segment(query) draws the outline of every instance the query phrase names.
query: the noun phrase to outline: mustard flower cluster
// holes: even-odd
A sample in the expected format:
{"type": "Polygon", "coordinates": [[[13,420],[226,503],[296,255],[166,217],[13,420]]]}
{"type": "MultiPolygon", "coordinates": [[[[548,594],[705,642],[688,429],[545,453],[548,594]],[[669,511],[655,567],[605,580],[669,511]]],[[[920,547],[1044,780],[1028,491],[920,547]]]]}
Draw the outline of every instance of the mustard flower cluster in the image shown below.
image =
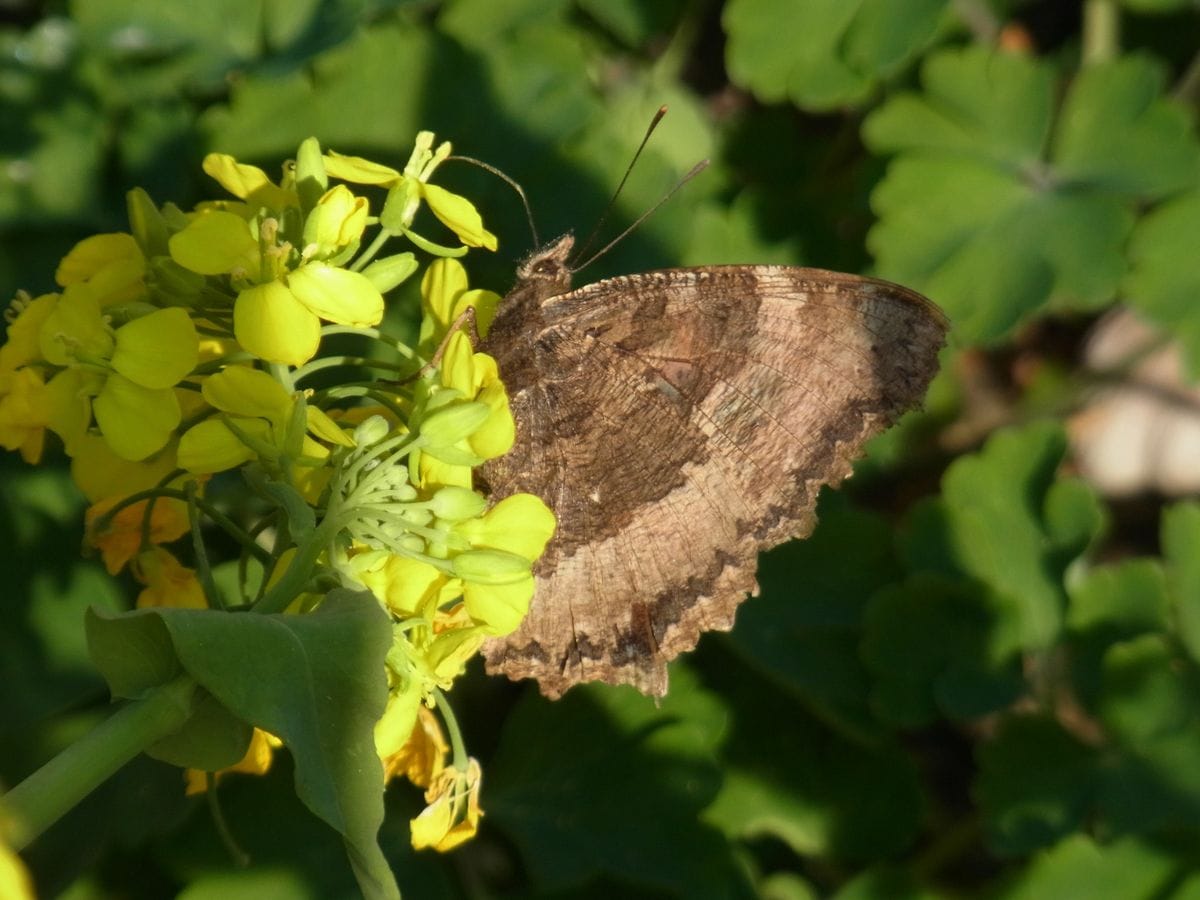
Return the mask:
{"type": "MultiPolygon", "coordinates": [[[[538,498],[523,494],[491,501],[473,489],[473,468],[511,448],[515,426],[495,360],[474,350],[472,329],[485,334],[500,297],[470,288],[459,258],[471,247],[497,247],[471,202],[429,181],[451,150],[422,132],[404,170],[321,150],[314,139],[305,141],[277,184],[261,170],[217,153],[206,158],[203,169],[235,198],[202,204],[191,211],[156,204],[140,189],[129,194],[130,232],[89,237],[70,250],[56,271],[57,292],[15,300],[8,312],[8,339],[0,349],[0,444],[36,464],[53,433],[71,459],[73,477],[89,501],[88,534],[112,574],[128,568],[142,585],[138,606],[220,607],[207,574],[218,561],[200,551],[189,568],[169,546],[205,524],[224,531],[267,568],[263,590],[296,565],[309,566],[287,611],[301,613],[321,603],[320,585],[369,589],[392,616],[395,637],[387,662],[389,702],[375,736],[388,776],[402,774],[426,790],[428,808],[413,823],[413,845],[448,849],[472,835],[478,820],[479,765],[465,755],[443,693],[486,639],[516,629],[534,593],[531,569],[553,532],[554,516],[538,498]],[[410,348],[381,330],[387,295],[421,268],[413,251],[382,254],[391,239],[401,239],[435,258],[421,276],[422,322],[417,346],[410,348]],[[232,522],[204,499],[209,478],[233,469],[271,496],[296,498],[265,510],[270,522],[232,522]],[[364,335],[390,352],[395,362],[319,355],[327,335],[364,335]],[[389,378],[304,389],[307,378],[345,365],[382,367],[389,378]],[[326,525],[333,538],[312,553],[297,545],[301,522],[280,527],[279,512],[326,525]],[[427,208],[460,242],[446,247],[413,230],[420,209],[427,208]],[[383,197],[378,212],[358,189],[383,197]]],[[[259,733],[239,770],[262,771],[270,762],[273,737],[259,733]]]]}

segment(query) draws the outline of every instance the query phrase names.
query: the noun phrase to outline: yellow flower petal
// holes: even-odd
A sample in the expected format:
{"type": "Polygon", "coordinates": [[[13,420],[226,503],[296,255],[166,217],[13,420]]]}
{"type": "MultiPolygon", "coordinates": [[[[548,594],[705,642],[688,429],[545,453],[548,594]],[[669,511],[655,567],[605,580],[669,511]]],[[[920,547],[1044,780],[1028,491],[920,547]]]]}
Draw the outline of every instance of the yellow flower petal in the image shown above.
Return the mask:
{"type": "Polygon", "coordinates": [[[5,343],[0,346],[0,372],[12,371],[33,361],[40,357],[39,343],[42,326],[59,301],[59,294],[45,294],[27,303],[14,321],[8,326],[5,343]]]}
{"type": "Polygon", "coordinates": [[[217,209],[196,216],[183,230],[170,237],[169,244],[171,257],[181,266],[199,274],[210,275],[224,274],[239,270],[255,275],[260,265],[259,245],[246,221],[236,214],[217,209]]]}
{"type": "Polygon", "coordinates": [[[100,550],[107,572],[115,574],[140,552],[145,537],[155,544],[164,544],[178,539],[188,532],[190,527],[186,504],[175,499],[161,499],[152,506],[147,530],[146,512],[149,501],[143,501],[123,507],[116,515],[108,519],[102,530],[98,525],[103,516],[127,495],[113,494],[89,507],[85,515],[87,542],[100,550]]]}
{"type": "Polygon", "coordinates": [[[79,283],[68,287],[43,322],[39,332],[39,349],[43,358],[55,365],[64,366],[74,363],[78,357],[96,360],[108,359],[112,352],[114,337],[104,321],[98,300],[85,283],[79,283]]]}
{"type": "Polygon", "coordinates": [[[427,204],[436,217],[456,234],[466,246],[482,247],[493,251],[497,249],[497,237],[483,227],[481,217],[476,208],[465,198],[435,185],[423,184],[420,190],[427,204]]]}
{"type": "Polygon", "coordinates": [[[521,579],[505,584],[484,584],[468,581],[464,582],[463,602],[471,618],[486,628],[488,633],[495,636],[502,636],[514,632],[527,613],[535,588],[535,580],[531,574],[521,579]]]}
{"type": "Polygon", "coordinates": [[[426,792],[425,798],[428,805],[410,824],[412,846],[416,849],[432,848],[441,852],[449,851],[475,835],[482,814],[478,802],[481,783],[481,770],[477,760],[470,758],[466,773],[456,769],[445,769],[426,792]]]}
{"type": "Polygon", "coordinates": [[[169,389],[152,389],[138,385],[121,375],[114,373],[108,377],[103,388],[93,401],[92,408],[96,421],[105,439],[116,454],[122,458],[135,461],[143,459],[165,446],[181,419],[181,410],[174,392],[169,389]]]}
{"type": "Polygon", "coordinates": [[[37,370],[26,367],[13,372],[0,372],[0,445],[9,450],[19,450],[26,462],[35,463],[39,461],[43,450],[45,429],[49,423],[47,393],[41,374],[37,370]]]}
{"type": "MultiPolygon", "coordinates": [[[[254,458],[258,455],[218,419],[210,419],[199,423],[188,430],[179,440],[178,462],[181,467],[195,474],[208,474],[232,469],[254,458]]],[[[248,434],[265,442],[269,441],[271,436],[270,425],[261,419],[245,419],[238,422],[239,427],[248,434]]]]}
{"type": "Polygon", "coordinates": [[[135,578],[145,586],[136,600],[136,608],[159,607],[205,609],[208,605],[202,588],[196,576],[195,571],[180,564],[173,554],[161,547],[154,547],[138,555],[132,568],[135,578]]]}
{"type": "Polygon", "coordinates": [[[203,170],[233,195],[248,201],[253,205],[264,206],[275,211],[299,205],[298,196],[293,192],[275,185],[262,169],[251,165],[238,163],[234,157],[226,154],[209,153],[203,161],[203,170]]]}
{"type": "Polygon", "coordinates": [[[321,263],[310,263],[289,274],[288,286],[298,301],[322,319],[340,324],[363,327],[377,325],[382,319],[384,308],[383,298],[370,280],[360,273],[321,263]]]}
{"type": "Polygon", "coordinates": [[[359,240],[366,226],[369,208],[367,199],[355,195],[344,185],[337,185],[326,192],[306,218],[304,226],[304,239],[306,244],[316,244],[323,254],[332,253],[359,240]]]}
{"type": "MultiPolygon", "coordinates": [[[[421,727],[418,720],[421,698],[420,680],[410,677],[404,689],[389,694],[384,714],[376,724],[374,731],[374,738],[377,754],[383,763],[385,782],[400,774],[406,774],[412,780],[408,770],[412,767],[419,778],[421,769],[428,765],[421,757],[427,748],[414,739],[421,727]]],[[[428,786],[429,780],[418,784],[423,787],[428,786]]]]}
{"type": "Polygon", "coordinates": [[[198,335],[191,319],[183,308],[174,307],[156,311],[131,321],[117,330],[115,337],[115,347],[111,361],[114,369],[137,384],[150,388],[164,388],[174,386],[195,367],[198,357],[198,335]]]}
{"type": "Polygon", "coordinates": [[[240,344],[249,352],[267,361],[297,366],[309,361],[316,353],[320,339],[320,320],[308,307],[300,302],[286,286],[276,280],[241,291],[235,303],[234,314],[235,334],[240,344]]]}
{"type": "Polygon", "coordinates": [[[541,556],[556,527],[554,515],[542,500],[531,494],[519,493],[501,500],[481,519],[468,520],[457,525],[455,529],[475,546],[504,550],[522,557],[532,562],[541,556]]]}
{"type": "MultiPolygon", "coordinates": [[[[116,456],[100,434],[89,433],[82,436],[71,461],[72,479],[92,504],[105,498],[124,497],[159,484],[171,472],[177,468],[175,444],[169,444],[164,450],[142,461],[129,461],[116,456]]],[[[162,538],[155,542],[165,542],[174,538],[162,538]]],[[[159,501],[169,504],[177,501],[159,501]]]]}
{"type": "Polygon", "coordinates": [[[381,185],[391,185],[404,177],[399,171],[360,157],[343,155],[333,151],[327,151],[324,157],[324,165],[326,173],[329,177],[360,184],[381,185]]]}
{"type": "Polygon", "coordinates": [[[92,278],[115,262],[121,261],[144,260],[141,251],[132,235],[125,233],[105,233],[90,236],[76,244],[61,261],[55,273],[56,283],[62,287],[92,278]]]}
{"type": "Polygon", "coordinates": [[[204,399],[215,408],[233,415],[251,418],[264,418],[278,426],[285,424],[290,415],[293,401],[281,384],[267,372],[241,365],[231,365],[206,379],[201,388],[204,399]]]}
{"type": "Polygon", "coordinates": [[[47,408],[47,427],[61,438],[68,455],[73,455],[77,450],[91,420],[91,389],[98,386],[98,377],[75,367],[59,372],[47,385],[46,396],[47,408]]]}
{"type": "Polygon", "coordinates": [[[338,446],[349,447],[355,446],[354,440],[350,433],[342,428],[322,410],[310,404],[306,406],[306,418],[308,431],[319,439],[338,446]]]}

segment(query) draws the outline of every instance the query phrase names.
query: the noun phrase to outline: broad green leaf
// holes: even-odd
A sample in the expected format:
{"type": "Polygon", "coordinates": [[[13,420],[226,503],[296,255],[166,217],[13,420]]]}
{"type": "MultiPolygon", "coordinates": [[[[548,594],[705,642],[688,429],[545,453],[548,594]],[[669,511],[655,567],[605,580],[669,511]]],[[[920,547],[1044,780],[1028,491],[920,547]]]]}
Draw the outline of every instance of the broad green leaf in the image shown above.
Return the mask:
{"type": "Polygon", "coordinates": [[[168,630],[156,610],[141,610],[120,614],[109,614],[93,608],[87,611],[84,623],[90,656],[105,678],[112,696],[119,699],[139,699],[152,689],[173,679],[182,670],[168,630]]]}
{"type": "Polygon", "coordinates": [[[628,687],[582,686],[552,704],[529,690],[506,720],[499,748],[486,774],[484,803],[487,816],[515,842],[533,879],[546,890],[574,889],[593,879],[605,877],[690,897],[748,897],[751,891],[720,832],[698,818],[719,787],[715,751],[728,715],[716,697],[700,687],[685,668],[672,667],[670,692],[659,704],[628,687]]]}
{"type": "Polygon", "coordinates": [[[979,773],[975,788],[975,795],[983,813],[985,829],[991,845],[1000,855],[1019,855],[1049,844],[1078,828],[1095,797],[1098,760],[1095,752],[1065,731],[1058,723],[1042,718],[1020,717],[1005,720],[1000,732],[978,749],[979,773]]]}
{"type": "Polygon", "coordinates": [[[1165,510],[1162,517],[1161,540],[1165,562],[1170,602],[1179,631],[1179,637],[1195,662],[1200,662],[1200,503],[1190,501],[1179,503],[1165,510]]]}
{"type": "Polygon", "coordinates": [[[1018,872],[1007,887],[995,895],[1000,900],[1042,900],[1046,898],[1086,897],[1090,900],[1152,900],[1159,897],[1179,880],[1187,864],[1184,859],[1172,857],[1169,851],[1153,843],[1127,838],[1105,846],[1084,835],[1073,835],[1035,858],[1029,866],[1018,872]]]}
{"type": "Polygon", "coordinates": [[[1113,299],[1125,270],[1123,251],[1139,204],[1166,196],[1195,182],[1200,150],[1182,109],[1163,98],[1163,74],[1156,64],[1137,56],[1089,66],[1076,75],[1057,114],[1054,109],[1054,73],[1049,63],[974,47],[940,52],[930,57],[922,70],[923,94],[899,94],[866,119],[862,136],[876,152],[898,155],[871,197],[880,219],[868,238],[882,275],[912,286],[941,303],[965,341],[992,341],[1004,336],[1023,319],[1046,308],[1089,309],[1113,299]]]}
{"type": "MultiPolygon", "coordinates": [[[[167,670],[160,636],[166,631],[180,666],[228,711],[205,717],[214,730],[198,752],[215,755],[232,746],[230,717],[260,728],[282,739],[296,761],[296,793],[310,810],[343,835],[351,861],[365,893],[371,898],[396,896],[393,879],[375,838],[383,819],[383,771],[374,745],[374,726],[382,714],[386,698],[384,659],[392,640],[390,619],[370,594],[333,591],[312,615],[266,615],[205,610],[161,609],[138,611],[107,620],[93,614],[88,625],[113,677],[123,689],[137,688],[155,673],[167,670]],[[123,636],[131,654],[149,660],[119,666],[111,659],[123,636]]],[[[176,760],[183,751],[176,740],[163,750],[176,760]]]]}
{"type": "Polygon", "coordinates": [[[852,732],[878,736],[879,728],[869,709],[870,679],[859,658],[863,611],[873,592],[903,576],[894,554],[892,529],[884,519],[851,506],[842,494],[823,494],[818,511],[819,526],[808,539],[783,546],[763,556],[758,576],[763,596],[749,600],[738,610],[737,626],[727,639],[748,664],[803,697],[805,701],[852,732]]]}
{"type": "Polygon", "coordinates": [[[153,758],[176,766],[214,772],[238,763],[245,755],[253,735],[253,728],[233,714],[210,694],[200,690],[193,700],[191,717],[179,731],[147,749],[146,753],[153,758]]]}
{"type": "Polygon", "coordinates": [[[932,38],[946,7],[946,0],[811,0],[802,4],[788,0],[732,0],[724,8],[722,19],[727,36],[726,62],[732,80],[769,104],[787,99],[802,108],[821,110],[860,103],[884,80],[904,67],[932,38]]]}
{"type": "Polygon", "coordinates": [[[971,719],[1005,707],[1018,696],[1023,686],[1020,665],[1019,618],[1014,604],[992,594],[982,585],[930,572],[917,572],[901,583],[884,588],[873,595],[866,620],[862,649],[863,660],[874,676],[873,707],[880,719],[901,727],[925,726],[944,716],[956,719],[971,719]]]}
{"type": "Polygon", "coordinates": [[[703,818],[732,838],[748,842],[770,838],[782,839],[797,855],[867,861],[901,852],[915,839],[922,821],[923,805],[917,770],[900,745],[886,737],[869,743],[853,741],[825,726],[802,707],[800,699],[737,666],[718,666],[711,680],[733,712],[733,724],[721,752],[723,779],[720,791],[703,818]]]}
{"type": "Polygon", "coordinates": [[[1180,343],[1191,378],[1200,377],[1200,305],[1196,301],[1200,291],[1200,187],[1170,200],[1155,209],[1139,221],[1131,236],[1129,250],[1131,269],[1123,284],[1123,291],[1130,305],[1159,325],[1169,330],[1170,336],[1180,343]]]}

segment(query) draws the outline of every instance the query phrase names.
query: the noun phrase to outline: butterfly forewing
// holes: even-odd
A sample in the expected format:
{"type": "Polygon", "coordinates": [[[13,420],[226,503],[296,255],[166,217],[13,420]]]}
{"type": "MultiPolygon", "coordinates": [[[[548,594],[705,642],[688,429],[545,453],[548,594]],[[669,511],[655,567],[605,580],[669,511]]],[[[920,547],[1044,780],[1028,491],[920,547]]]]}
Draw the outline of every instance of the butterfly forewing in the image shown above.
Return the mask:
{"type": "Polygon", "coordinates": [[[558,531],[537,568],[538,586],[528,617],[518,631],[485,647],[489,668],[515,678],[534,677],[550,697],[585,679],[631,684],[656,695],[666,691],[666,661],[693,647],[703,631],[731,628],[736,605],[757,587],[754,576],[758,551],[812,531],[818,489],[846,477],[863,444],[919,401],[935,370],[947,323],[936,307],[914,292],[885,282],[820,270],[772,266],[719,266],[668,270],[616,278],[532,302],[514,288],[484,348],[497,357],[517,423],[517,443],[508,455],[489,464],[484,474],[494,497],[527,490],[543,498],[557,514],[558,531]]]}

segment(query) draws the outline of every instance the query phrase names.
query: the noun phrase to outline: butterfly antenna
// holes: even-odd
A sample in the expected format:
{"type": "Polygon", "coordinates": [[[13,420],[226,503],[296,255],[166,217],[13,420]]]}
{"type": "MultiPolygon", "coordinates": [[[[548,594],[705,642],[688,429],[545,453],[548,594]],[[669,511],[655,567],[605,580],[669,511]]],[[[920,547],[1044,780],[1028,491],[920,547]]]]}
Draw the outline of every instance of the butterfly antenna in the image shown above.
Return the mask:
{"type": "Polygon", "coordinates": [[[512,187],[521,200],[531,232],[534,246],[539,248],[541,244],[539,239],[530,205],[523,189],[515,180],[499,169],[485,162],[471,157],[459,155],[447,156],[446,161],[459,161],[474,165],[496,176],[512,187]]]}
{"type": "Polygon", "coordinates": [[[698,163],[686,174],[657,202],[642,214],[630,225],[581,264],[571,269],[572,273],[578,272],[590,265],[627,236],[669,200],[674,196],[677,191],[703,171],[710,164],[709,160],[703,160],[698,163]]]}
{"type": "Polygon", "coordinates": [[[631,173],[653,133],[667,112],[667,106],[662,104],[653,116],[639,145],[628,165],[622,178],[583,244],[576,249],[574,255],[576,259],[582,258],[595,241],[613,208],[631,173]]]}

